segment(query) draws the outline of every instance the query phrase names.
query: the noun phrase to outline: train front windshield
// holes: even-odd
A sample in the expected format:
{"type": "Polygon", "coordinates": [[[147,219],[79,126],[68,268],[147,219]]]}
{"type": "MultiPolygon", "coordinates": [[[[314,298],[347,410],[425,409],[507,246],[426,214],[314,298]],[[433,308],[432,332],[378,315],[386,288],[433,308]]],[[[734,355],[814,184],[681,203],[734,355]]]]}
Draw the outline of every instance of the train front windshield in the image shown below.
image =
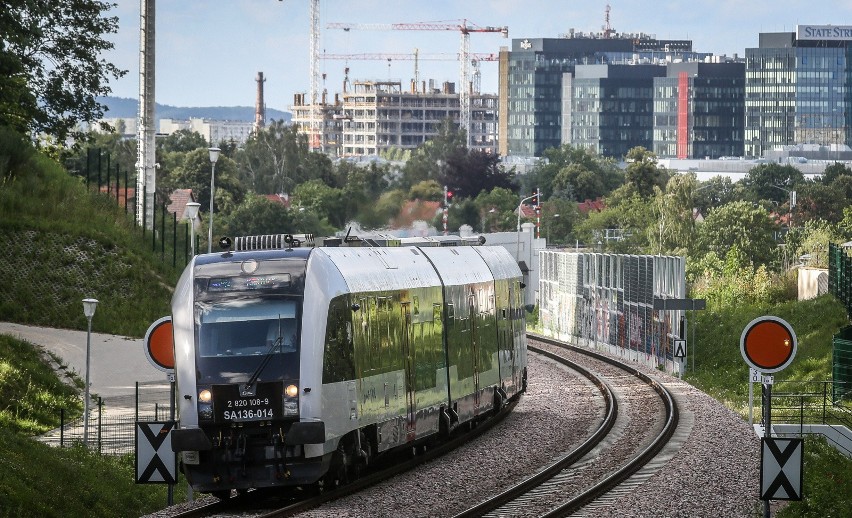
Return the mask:
{"type": "Polygon", "coordinates": [[[256,356],[297,352],[297,304],[291,300],[238,299],[211,303],[197,303],[197,319],[199,334],[199,358],[256,356]]]}

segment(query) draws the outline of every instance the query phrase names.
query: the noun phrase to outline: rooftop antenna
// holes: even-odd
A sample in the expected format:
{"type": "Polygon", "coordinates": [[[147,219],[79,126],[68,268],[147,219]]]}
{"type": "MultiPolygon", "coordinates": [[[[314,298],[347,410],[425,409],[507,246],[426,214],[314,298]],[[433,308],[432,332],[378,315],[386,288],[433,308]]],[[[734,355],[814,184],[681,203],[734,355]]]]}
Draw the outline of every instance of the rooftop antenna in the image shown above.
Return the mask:
{"type": "Polygon", "coordinates": [[[610,39],[615,32],[612,28],[610,22],[610,15],[611,7],[608,3],[605,8],[605,25],[602,27],[604,32],[603,31],[604,38],[610,39]]]}

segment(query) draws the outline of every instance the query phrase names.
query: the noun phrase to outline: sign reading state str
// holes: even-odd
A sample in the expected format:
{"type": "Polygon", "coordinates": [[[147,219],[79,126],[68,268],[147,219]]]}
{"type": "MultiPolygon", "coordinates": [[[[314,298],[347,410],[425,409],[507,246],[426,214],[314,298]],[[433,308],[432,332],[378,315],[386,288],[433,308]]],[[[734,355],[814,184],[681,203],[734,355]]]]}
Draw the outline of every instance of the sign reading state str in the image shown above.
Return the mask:
{"type": "Polygon", "coordinates": [[[848,25],[797,25],[796,30],[796,38],[799,40],[834,40],[839,41],[848,40],[852,40],[852,26],[848,25]]]}

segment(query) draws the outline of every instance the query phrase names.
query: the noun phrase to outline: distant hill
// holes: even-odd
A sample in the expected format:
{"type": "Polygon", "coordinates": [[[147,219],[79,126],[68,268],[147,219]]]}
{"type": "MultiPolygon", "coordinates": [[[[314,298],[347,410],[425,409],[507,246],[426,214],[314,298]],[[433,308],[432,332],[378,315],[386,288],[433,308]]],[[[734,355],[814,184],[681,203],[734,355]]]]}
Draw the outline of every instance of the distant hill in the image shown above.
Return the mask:
{"type": "MultiPolygon", "coordinates": [[[[219,107],[178,107],[166,105],[156,104],[155,111],[155,117],[158,128],[160,119],[165,118],[176,119],[205,118],[217,120],[246,121],[255,121],[255,108],[251,106],[219,107]]],[[[102,103],[108,107],[108,111],[104,114],[104,118],[136,118],[138,111],[138,100],[130,98],[110,97],[98,97],[98,102],[102,103]]],[[[266,113],[266,120],[279,120],[290,121],[292,116],[290,112],[267,108],[266,113]]]]}

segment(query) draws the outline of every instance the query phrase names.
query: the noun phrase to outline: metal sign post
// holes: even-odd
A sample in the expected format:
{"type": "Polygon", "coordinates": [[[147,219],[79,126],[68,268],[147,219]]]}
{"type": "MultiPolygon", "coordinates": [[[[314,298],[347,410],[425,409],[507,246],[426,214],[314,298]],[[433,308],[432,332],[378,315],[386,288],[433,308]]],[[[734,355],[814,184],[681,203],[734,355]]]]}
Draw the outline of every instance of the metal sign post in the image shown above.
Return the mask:
{"type": "MultiPolygon", "coordinates": [[[[764,429],[762,445],[766,444],[773,460],[781,469],[774,471],[773,477],[763,477],[764,473],[770,473],[766,466],[767,456],[761,455],[761,498],[764,502],[764,518],[770,518],[770,499],[801,499],[801,476],[798,477],[799,489],[793,487],[784,468],[791,455],[790,450],[785,444],[783,452],[772,437],[771,422],[771,402],[773,377],[764,375],[780,371],[791,363],[797,353],[797,337],[789,323],[777,317],[771,316],[762,316],[751,321],[743,330],[740,342],[741,353],[746,363],[751,367],[749,388],[750,420],[751,416],[752,393],[751,385],[759,375],[763,388],[763,413],[764,429]]],[[[762,453],[768,450],[762,448],[762,453]]]]}

